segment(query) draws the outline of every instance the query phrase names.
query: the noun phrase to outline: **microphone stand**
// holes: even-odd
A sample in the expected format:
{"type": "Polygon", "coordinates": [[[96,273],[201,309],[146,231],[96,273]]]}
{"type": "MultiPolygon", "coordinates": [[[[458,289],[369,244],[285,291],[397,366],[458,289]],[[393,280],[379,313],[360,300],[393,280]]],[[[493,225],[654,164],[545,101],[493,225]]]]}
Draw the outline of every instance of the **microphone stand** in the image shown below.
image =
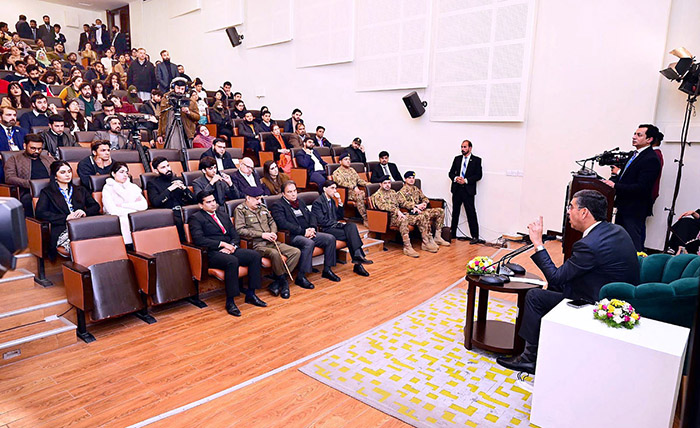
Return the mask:
{"type": "Polygon", "coordinates": [[[481,275],[480,281],[485,284],[494,285],[502,285],[505,283],[510,281],[509,276],[520,274],[519,272],[525,273],[525,269],[516,264],[507,263],[507,261],[518,255],[527,251],[534,247],[534,244],[528,244],[503,256],[501,259],[483,268],[487,269],[495,265],[497,274],[491,274],[481,275]],[[515,266],[515,270],[511,269],[515,266]]]}

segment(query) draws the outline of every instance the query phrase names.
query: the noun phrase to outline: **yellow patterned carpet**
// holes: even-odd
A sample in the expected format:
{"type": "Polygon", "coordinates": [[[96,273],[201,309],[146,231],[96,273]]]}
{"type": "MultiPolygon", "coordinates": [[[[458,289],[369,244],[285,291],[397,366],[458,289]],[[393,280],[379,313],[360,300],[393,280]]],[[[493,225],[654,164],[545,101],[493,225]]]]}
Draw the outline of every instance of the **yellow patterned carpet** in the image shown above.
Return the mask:
{"type": "MultiPolygon", "coordinates": [[[[529,423],[531,393],[520,387],[515,373],[496,364],[494,354],[479,350],[467,351],[463,345],[463,330],[466,305],[466,290],[453,288],[399,317],[353,339],[300,369],[304,373],[329,386],[414,426],[517,427],[536,426],[529,423]]],[[[517,311],[511,303],[492,298],[489,303],[488,318],[513,321],[517,311]]]]}

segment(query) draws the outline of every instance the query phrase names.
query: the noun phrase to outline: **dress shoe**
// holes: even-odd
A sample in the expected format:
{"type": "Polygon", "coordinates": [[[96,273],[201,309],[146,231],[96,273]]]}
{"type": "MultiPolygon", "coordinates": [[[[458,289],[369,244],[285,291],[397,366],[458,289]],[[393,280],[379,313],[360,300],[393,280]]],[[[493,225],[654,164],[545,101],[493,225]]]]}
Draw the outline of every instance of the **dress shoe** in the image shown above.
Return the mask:
{"type": "Polygon", "coordinates": [[[463,237],[457,237],[456,239],[460,241],[466,241],[470,240],[470,238],[465,236],[463,237]]]}
{"type": "Polygon", "coordinates": [[[330,280],[334,282],[338,282],[342,279],[334,273],[329,267],[328,269],[324,269],[322,273],[322,277],[330,280]]]}
{"type": "Polygon", "coordinates": [[[232,302],[226,305],[226,309],[227,313],[233,316],[240,317],[241,313],[239,309],[236,305],[236,304],[232,302]]]}
{"type": "Polygon", "coordinates": [[[498,357],[496,360],[498,364],[513,371],[524,372],[534,375],[535,374],[536,362],[534,361],[530,361],[528,357],[524,353],[517,356],[512,357],[508,358],[504,357],[498,357]]]}
{"type": "Polygon", "coordinates": [[[280,287],[280,296],[284,299],[288,299],[290,298],[290,294],[289,285],[285,278],[283,282],[280,287]]]}
{"type": "Polygon", "coordinates": [[[312,273],[317,273],[320,271],[316,268],[313,268],[312,266],[312,273]]]}
{"type": "Polygon", "coordinates": [[[268,290],[272,295],[276,297],[280,295],[280,287],[277,281],[273,281],[268,288],[268,290]]]}
{"type": "Polygon", "coordinates": [[[366,257],[360,256],[358,257],[354,257],[352,258],[352,262],[356,264],[360,263],[363,264],[373,264],[373,261],[365,258],[366,257]]]}
{"type": "Polygon", "coordinates": [[[369,274],[363,266],[362,264],[355,264],[353,270],[353,272],[361,276],[369,276],[369,274]]]}
{"type": "Polygon", "coordinates": [[[245,303],[247,303],[260,307],[265,307],[268,305],[263,301],[258,297],[258,296],[254,294],[249,294],[251,295],[246,295],[245,299],[245,303]]]}
{"type": "Polygon", "coordinates": [[[309,281],[305,276],[298,275],[295,281],[295,284],[305,289],[313,289],[315,288],[314,284],[309,281]]]}
{"type": "Polygon", "coordinates": [[[479,239],[477,238],[472,238],[469,242],[470,245],[474,245],[479,243],[479,239]]]}

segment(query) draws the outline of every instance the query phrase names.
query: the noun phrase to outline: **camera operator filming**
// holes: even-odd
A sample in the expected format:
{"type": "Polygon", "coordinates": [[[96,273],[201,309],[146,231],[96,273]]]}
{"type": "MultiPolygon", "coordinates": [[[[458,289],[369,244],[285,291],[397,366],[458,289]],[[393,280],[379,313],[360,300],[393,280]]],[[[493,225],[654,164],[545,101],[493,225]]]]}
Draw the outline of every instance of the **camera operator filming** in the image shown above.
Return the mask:
{"type": "Polygon", "coordinates": [[[186,79],[180,77],[173,79],[170,86],[171,90],[163,95],[161,102],[161,111],[159,119],[158,136],[157,143],[164,143],[166,148],[172,149],[185,150],[191,147],[191,140],[195,137],[196,126],[200,118],[199,110],[195,102],[186,94],[187,88],[187,83],[186,79]]]}

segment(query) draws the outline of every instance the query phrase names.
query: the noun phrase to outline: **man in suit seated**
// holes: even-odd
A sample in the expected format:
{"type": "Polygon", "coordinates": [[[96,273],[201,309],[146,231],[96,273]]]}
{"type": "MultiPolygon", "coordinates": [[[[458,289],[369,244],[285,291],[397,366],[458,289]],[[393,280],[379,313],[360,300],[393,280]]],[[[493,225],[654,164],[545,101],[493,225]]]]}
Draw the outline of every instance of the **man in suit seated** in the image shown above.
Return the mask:
{"type": "Polygon", "coordinates": [[[315,148],[315,144],[313,138],[307,138],[304,143],[304,149],[296,152],[295,156],[298,166],[307,170],[309,181],[316,183],[320,189],[326,180],[325,171],[325,167],[327,163],[323,160],[321,156],[315,148]]]}
{"type": "Polygon", "coordinates": [[[326,147],[331,148],[332,146],[331,142],[326,138],[324,136],[325,132],[325,128],[322,126],[317,126],[316,130],[315,139],[315,145],[319,147],[326,147]]]}
{"type": "Polygon", "coordinates": [[[380,183],[381,177],[385,175],[389,175],[392,181],[404,181],[395,163],[389,162],[389,153],[386,151],[381,151],[378,156],[379,158],[379,164],[373,166],[371,170],[371,174],[370,181],[373,183],[380,183]]]}
{"type": "Polygon", "coordinates": [[[50,178],[49,173],[51,163],[55,160],[50,154],[43,150],[43,140],[36,134],[27,134],[24,139],[24,152],[10,157],[5,162],[4,168],[6,184],[18,186],[20,193],[20,200],[24,208],[25,214],[29,217],[33,217],[33,208],[29,182],[30,180],[50,178]]]}
{"type": "Polygon", "coordinates": [[[242,122],[238,126],[239,136],[243,136],[245,138],[244,147],[251,150],[257,154],[261,149],[260,141],[261,141],[260,133],[261,131],[258,125],[254,120],[253,114],[249,111],[246,111],[242,122]]]}
{"type": "Polygon", "coordinates": [[[359,162],[364,164],[368,163],[367,162],[364,145],[363,147],[361,137],[357,137],[353,139],[353,140],[350,146],[345,149],[345,152],[349,153],[351,158],[351,162],[359,162]]]}
{"type": "Polygon", "coordinates": [[[289,286],[286,275],[297,266],[301,253],[299,249],[283,243],[277,243],[277,226],[270,212],[262,203],[262,190],[258,187],[248,187],[245,192],[246,196],[245,201],[236,207],[234,215],[236,229],[242,238],[250,239],[254,250],[258,251],[262,256],[270,259],[274,276],[274,281],[268,288],[274,296],[280,295],[284,299],[290,298],[289,286]],[[287,257],[286,264],[282,257],[287,257]]]}
{"type": "Polygon", "coordinates": [[[261,183],[261,178],[255,169],[252,159],[246,157],[240,160],[237,171],[232,176],[233,183],[242,194],[247,194],[246,190],[252,187],[260,189],[263,195],[269,195],[269,189],[261,183]]]}
{"type": "Polygon", "coordinates": [[[128,140],[121,132],[121,120],[116,116],[112,116],[105,119],[108,127],[108,130],[97,131],[93,137],[93,141],[108,141],[110,144],[110,150],[132,149],[132,145],[128,140]]]}
{"type": "Polygon", "coordinates": [[[582,190],[574,194],[567,210],[568,218],[573,228],[583,233],[583,237],[573,245],[571,257],[559,268],[555,266],[543,245],[543,231],[542,216],[528,226],[531,241],[537,250],[531,257],[546,278],[548,284],[547,289],[530,289],[526,295],[522,325],[518,333],[526,342],[523,354],[509,358],[503,357],[496,358],[499,364],[514,371],[523,371],[531,374],[535,373],[537,351],[542,317],[564,299],[584,299],[592,303],[598,300],[599,292],[603,285],[613,282],[639,283],[639,266],[635,247],[630,237],[622,227],[606,221],[607,199],[600,193],[593,190],[582,190]]]}
{"type": "Polygon", "coordinates": [[[229,175],[218,170],[215,159],[208,156],[199,160],[199,169],[204,174],[193,181],[193,192],[195,195],[203,191],[212,192],[216,200],[219,205],[224,205],[227,200],[240,199],[244,196],[240,193],[229,175]]]}
{"type": "MultiPolygon", "coordinates": [[[[22,151],[24,148],[24,138],[27,134],[27,131],[16,125],[17,122],[16,111],[13,107],[0,107],[0,151],[22,151]]],[[[0,183],[4,183],[4,173],[2,168],[0,168],[0,183]]],[[[3,159],[0,159],[0,166],[2,166],[3,159]]]]}
{"type": "Polygon", "coordinates": [[[295,108],[292,113],[291,117],[285,121],[284,128],[284,132],[289,133],[295,132],[298,128],[298,124],[303,124],[304,122],[302,118],[301,119],[302,113],[301,109],[295,108]]]}
{"type": "Polygon", "coordinates": [[[193,243],[207,249],[209,268],[222,269],[225,273],[226,310],[230,315],[241,316],[241,312],[234,302],[234,298],[240,294],[239,279],[239,266],[248,266],[248,286],[245,292],[245,302],[261,307],[267,307],[266,303],[255,294],[255,290],[261,287],[261,255],[257,251],[240,248],[240,239],[238,234],[225,210],[219,207],[212,191],[203,191],[197,194],[197,200],[200,210],[192,215],[188,223],[193,243]]]}
{"type": "Polygon", "coordinates": [[[159,176],[149,181],[146,188],[149,201],[151,206],[155,208],[164,208],[171,209],[173,213],[173,217],[179,234],[180,240],[184,242],[186,239],[181,211],[182,207],[194,203],[195,199],[193,194],[184,184],[182,180],[174,176],[169,163],[165,157],[160,156],[154,158],[151,163],[152,168],[159,176]]]}
{"type": "Polygon", "coordinates": [[[49,117],[49,129],[43,131],[39,134],[44,144],[44,150],[51,154],[55,159],[59,159],[59,147],[73,147],[78,146],[74,135],[66,130],[63,116],[56,114],[49,117]]]}
{"type": "Polygon", "coordinates": [[[369,274],[362,265],[365,264],[371,264],[374,262],[365,258],[365,254],[362,248],[363,244],[356,225],[350,222],[339,222],[343,217],[343,206],[341,201],[338,206],[335,201],[340,201],[340,196],[337,191],[337,184],[329,179],[323,183],[321,195],[316,199],[312,205],[312,214],[316,220],[319,231],[333,235],[337,240],[346,241],[354,266],[353,271],[357,274],[363,276],[369,276],[369,274]]]}
{"type": "Polygon", "coordinates": [[[200,159],[208,156],[214,158],[216,162],[218,170],[231,169],[236,167],[231,155],[226,151],[226,143],[223,139],[219,138],[215,138],[212,147],[201,154],[200,159]]]}
{"type": "Polygon", "coordinates": [[[30,100],[32,108],[32,111],[22,114],[19,118],[20,126],[25,129],[28,133],[32,133],[32,127],[37,126],[49,126],[49,115],[53,115],[58,114],[57,108],[54,104],[49,105],[46,95],[39,93],[35,93],[31,95],[30,100]]]}
{"type": "Polygon", "coordinates": [[[288,144],[295,148],[303,148],[305,140],[309,138],[305,131],[305,125],[301,122],[296,124],[296,128],[293,134],[289,136],[288,144]]]}

